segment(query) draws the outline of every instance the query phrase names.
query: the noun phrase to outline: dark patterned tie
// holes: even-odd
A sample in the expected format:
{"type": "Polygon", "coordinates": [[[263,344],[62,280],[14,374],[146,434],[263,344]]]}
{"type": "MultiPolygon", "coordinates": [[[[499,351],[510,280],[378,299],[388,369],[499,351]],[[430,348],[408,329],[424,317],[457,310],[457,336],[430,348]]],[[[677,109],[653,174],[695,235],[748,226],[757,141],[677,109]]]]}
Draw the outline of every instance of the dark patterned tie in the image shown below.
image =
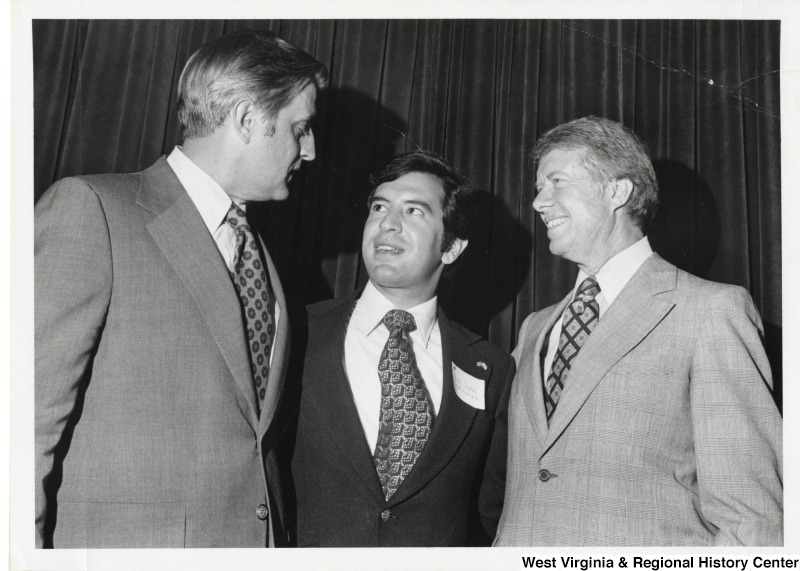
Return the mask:
{"type": "Polygon", "coordinates": [[[596,298],[600,290],[599,284],[594,277],[588,277],[580,284],[574,300],[569,304],[564,314],[562,325],[562,330],[550,373],[545,383],[545,405],[548,422],[551,418],[569,374],[571,363],[599,320],[599,307],[596,298]]]}
{"type": "Polygon", "coordinates": [[[381,384],[381,402],[379,432],[374,459],[386,500],[391,497],[411,470],[420,454],[429,436],[434,417],[434,408],[429,394],[418,368],[409,334],[417,328],[414,317],[406,311],[393,310],[384,315],[383,322],[390,334],[380,357],[378,373],[381,384]]]}
{"type": "Polygon", "coordinates": [[[274,311],[275,297],[270,285],[265,265],[258,246],[257,240],[247,222],[245,214],[240,207],[232,203],[225,220],[236,232],[236,247],[231,274],[242,306],[250,356],[251,368],[260,411],[264,400],[269,372],[271,351],[275,334],[275,315],[274,311]]]}

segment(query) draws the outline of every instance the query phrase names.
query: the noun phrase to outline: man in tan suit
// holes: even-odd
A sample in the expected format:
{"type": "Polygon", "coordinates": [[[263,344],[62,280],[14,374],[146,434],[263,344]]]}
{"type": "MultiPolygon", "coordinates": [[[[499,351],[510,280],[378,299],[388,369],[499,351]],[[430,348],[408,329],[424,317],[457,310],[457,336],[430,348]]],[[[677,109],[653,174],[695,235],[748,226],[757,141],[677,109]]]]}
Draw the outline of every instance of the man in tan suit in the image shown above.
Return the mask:
{"type": "Polygon", "coordinates": [[[566,123],[546,133],[536,145],[537,193],[533,205],[547,227],[551,252],[579,265],[576,288],[557,304],[530,315],[523,324],[514,357],[517,364],[509,411],[509,457],[505,502],[496,540],[498,546],[570,545],[581,546],[672,545],[783,545],[781,418],[771,394],[772,378],[760,337],[762,321],[744,288],[705,281],[682,271],[653,253],[645,235],[657,205],[657,185],[645,146],[626,127],[606,119],[589,117],[566,123]]]}
{"type": "Polygon", "coordinates": [[[282,391],[288,351],[289,323],[279,278],[262,242],[252,231],[245,215],[248,202],[286,199],[291,174],[316,154],[311,126],[317,93],[327,85],[327,70],[312,57],[269,32],[247,31],[226,35],[201,47],[188,61],[179,82],[179,117],[186,142],[142,173],[76,177],[59,181],[45,193],[35,208],[35,322],[36,546],[41,547],[261,547],[287,543],[275,454],[274,414],[282,391]]]}

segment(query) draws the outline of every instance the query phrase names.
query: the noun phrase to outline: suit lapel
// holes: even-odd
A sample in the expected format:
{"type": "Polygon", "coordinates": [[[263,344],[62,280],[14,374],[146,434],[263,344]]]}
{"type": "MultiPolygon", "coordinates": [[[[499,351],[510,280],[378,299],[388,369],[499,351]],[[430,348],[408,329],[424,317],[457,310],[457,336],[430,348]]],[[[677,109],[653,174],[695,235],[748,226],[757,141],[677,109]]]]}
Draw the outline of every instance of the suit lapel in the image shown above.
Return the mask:
{"type": "Polygon", "coordinates": [[[581,408],[588,397],[612,367],[646,337],[669,312],[674,307],[674,303],[657,299],[656,294],[675,288],[677,273],[675,267],[667,263],[654,253],[636,273],[598,323],[572,364],[570,375],[551,421],[543,453],[557,440],[581,408]]]}
{"type": "Polygon", "coordinates": [[[274,341],[265,398],[259,421],[259,433],[265,432],[271,423],[276,411],[284,385],[285,371],[288,362],[290,333],[288,313],[284,293],[276,269],[263,241],[262,242],[262,249],[265,259],[273,292],[276,298],[276,303],[280,309],[280,316],[274,341]]]}
{"type": "Polygon", "coordinates": [[[442,342],[443,391],[440,409],[436,417],[431,435],[422,453],[409,474],[389,501],[389,505],[398,503],[408,498],[433,479],[451,460],[468,434],[478,410],[461,400],[455,392],[453,378],[452,363],[468,374],[486,382],[491,372],[491,363],[485,363],[487,369],[478,366],[479,359],[470,348],[470,344],[481,338],[457,328],[440,309],[438,319],[442,342]]]}
{"type": "Polygon", "coordinates": [[[142,173],[142,181],[137,199],[139,205],[155,214],[156,218],[148,224],[148,229],[167,260],[173,267],[196,302],[212,336],[215,340],[239,388],[241,404],[254,428],[257,424],[254,391],[239,302],[227,269],[214,241],[190,197],[185,191],[163,157],[159,162],[142,173]]]}
{"type": "Polygon", "coordinates": [[[562,314],[571,297],[571,293],[563,299],[560,303],[552,307],[551,313],[543,317],[544,323],[539,332],[534,332],[535,338],[535,344],[531,352],[519,358],[524,365],[517,374],[518,379],[531,379],[530,385],[522,388],[523,392],[525,405],[536,437],[541,446],[547,440],[548,426],[544,407],[543,384],[543,375],[548,375],[549,371],[542,372],[542,350],[547,351],[544,342],[562,314]]]}
{"type": "Polygon", "coordinates": [[[342,455],[351,466],[362,482],[378,500],[383,501],[382,489],[373,458],[365,437],[345,369],[344,346],[347,327],[357,297],[355,293],[345,298],[333,308],[323,314],[315,316],[309,328],[315,331],[314,344],[308,346],[308,355],[314,355],[316,374],[304,376],[309,382],[303,389],[304,397],[311,401],[319,417],[318,424],[326,429],[342,455]]]}

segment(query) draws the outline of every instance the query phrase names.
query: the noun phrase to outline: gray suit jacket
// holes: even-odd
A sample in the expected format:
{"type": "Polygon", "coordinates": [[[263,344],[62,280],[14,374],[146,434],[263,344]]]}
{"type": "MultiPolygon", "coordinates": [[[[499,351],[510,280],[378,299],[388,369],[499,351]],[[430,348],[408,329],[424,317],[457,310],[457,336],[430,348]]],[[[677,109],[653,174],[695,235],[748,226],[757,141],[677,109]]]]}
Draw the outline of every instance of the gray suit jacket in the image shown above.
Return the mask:
{"type": "Polygon", "coordinates": [[[289,332],[283,293],[275,268],[267,255],[270,276],[281,311],[264,409],[257,412],[240,304],[224,261],[188,194],[163,158],[152,167],[137,174],[86,176],[61,180],[45,193],[35,207],[35,336],[36,544],[60,547],[262,547],[268,544],[269,525],[257,516],[258,506],[269,504],[276,545],[284,542],[282,505],[274,451],[273,418],[283,387],[289,332]]]}
{"type": "Polygon", "coordinates": [[[518,365],[509,408],[509,459],[505,503],[495,544],[502,546],[572,545],[577,546],[674,545],[782,545],[782,421],[771,394],[771,373],[759,335],[761,320],[745,289],[706,281],[683,272],[654,254],[645,262],[604,315],[573,362],[569,379],[548,427],[543,405],[542,366],[545,339],[570,299],[528,316],[521,329],[518,345],[513,354],[518,365]]]}

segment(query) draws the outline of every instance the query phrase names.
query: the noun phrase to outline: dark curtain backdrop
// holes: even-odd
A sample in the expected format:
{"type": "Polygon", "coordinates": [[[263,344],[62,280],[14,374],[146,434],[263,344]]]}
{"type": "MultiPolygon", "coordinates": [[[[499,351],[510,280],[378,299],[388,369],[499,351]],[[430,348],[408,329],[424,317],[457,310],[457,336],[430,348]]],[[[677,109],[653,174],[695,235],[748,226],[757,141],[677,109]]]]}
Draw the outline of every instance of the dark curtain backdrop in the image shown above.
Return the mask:
{"type": "Polygon", "coordinates": [[[442,153],[484,190],[480,231],[460,268],[442,283],[440,299],[454,317],[510,351],[524,316],[559,300],[572,286],[577,269],[550,254],[544,228],[532,209],[535,173],[528,155],[539,135],[561,122],[589,114],[608,116],[632,128],[650,147],[659,180],[662,204],[650,237],[655,250],[680,267],[702,277],[748,287],[762,314],[780,405],[781,383],[781,280],[779,63],[780,23],[776,21],[550,20],[413,20],[233,21],[39,20],[33,22],[35,199],[54,181],[67,175],[134,171],[145,168],[180,142],[175,102],[179,73],[191,52],[209,39],[244,28],[271,29],[322,61],[331,71],[331,88],[318,104],[317,159],[293,181],[292,196],[284,203],[266,203],[255,210],[296,312],[306,303],[348,294],[367,280],[359,254],[367,172],[397,153],[419,147],[442,153]]]}

